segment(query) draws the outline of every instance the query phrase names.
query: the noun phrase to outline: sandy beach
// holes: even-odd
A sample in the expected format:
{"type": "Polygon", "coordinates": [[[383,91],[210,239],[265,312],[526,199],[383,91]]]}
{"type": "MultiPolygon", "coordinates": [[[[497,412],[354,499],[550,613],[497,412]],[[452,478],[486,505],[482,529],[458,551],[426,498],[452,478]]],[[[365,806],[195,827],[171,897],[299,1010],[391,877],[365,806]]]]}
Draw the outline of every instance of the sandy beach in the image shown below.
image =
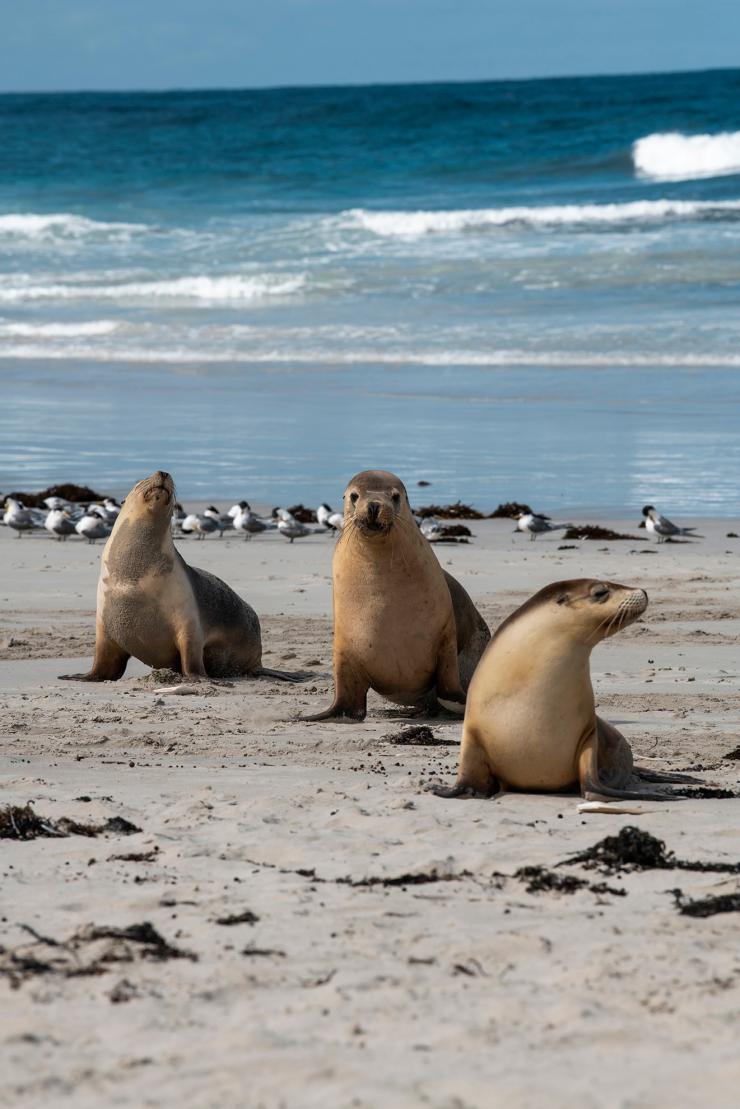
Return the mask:
{"type": "MultiPolygon", "coordinates": [[[[102,547],[35,534],[18,540],[4,527],[0,531],[0,769],[4,804],[31,805],[40,816],[96,823],[122,816],[141,832],[2,841],[0,932],[3,1094],[15,1105],[332,1107],[647,1106],[733,1106],[739,1078],[737,913],[685,916],[671,890],[690,900],[739,891],[738,875],[660,868],[611,874],[557,863],[631,824],[653,834],[682,860],[735,863],[740,859],[738,800],[691,798],[665,804],[639,802],[640,815],[579,814],[577,796],[508,795],[493,801],[443,800],[426,792],[429,781],[454,777],[461,723],[451,718],[430,720],[437,746],[394,744],[406,720],[374,694],[365,724],[301,723],[296,714],[328,704],[331,687],[331,536],[315,535],[290,546],[275,532],[246,543],[239,538],[178,541],[185,559],[224,578],[260,612],[267,666],[310,670],[315,677],[296,687],[268,680],[234,682],[184,697],[161,697],[142,664],[131,663],[123,681],[95,686],[59,682],[56,675],[86,666],[94,641],[95,590],[102,547]],[[573,892],[534,888],[518,870],[533,865],[584,880],[573,892]],[[162,943],[114,932],[150,923],[162,943]]],[[[658,546],[628,520],[600,522],[635,535],[635,541],[564,543],[556,534],[531,543],[499,520],[474,522],[471,544],[436,548],[441,563],[463,582],[492,627],[540,586],[560,578],[599,576],[647,588],[651,604],[642,620],[593,652],[592,673],[599,711],[624,732],[642,764],[688,771],[729,790],[740,787],[740,762],[725,757],[740,741],[738,656],[740,560],[737,520],[699,520],[702,541],[658,546]]]]}

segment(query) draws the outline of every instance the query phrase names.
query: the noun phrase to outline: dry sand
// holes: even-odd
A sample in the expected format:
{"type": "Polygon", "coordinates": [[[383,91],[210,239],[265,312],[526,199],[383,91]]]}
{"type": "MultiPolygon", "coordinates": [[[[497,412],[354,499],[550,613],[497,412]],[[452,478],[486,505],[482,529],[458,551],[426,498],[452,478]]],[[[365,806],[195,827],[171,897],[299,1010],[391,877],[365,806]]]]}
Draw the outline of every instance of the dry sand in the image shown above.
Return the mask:
{"type": "MultiPolygon", "coordinates": [[[[186,697],[162,698],[133,663],[123,681],[95,686],[58,682],[56,675],[88,665],[92,649],[95,591],[101,547],[37,535],[17,539],[0,527],[0,767],[4,803],[32,803],[40,815],[89,821],[122,815],[142,829],[139,834],[1,842],[0,968],[21,955],[55,963],[58,973],[0,976],[0,1101],[26,1106],[351,1107],[736,1106],[740,1066],[740,915],[731,912],[700,919],[679,914],[671,889],[695,898],[739,890],[738,876],[657,869],[604,877],[580,867],[560,869],[628,893],[532,892],[512,876],[519,866],[554,864],[630,823],[655,834],[684,859],[740,861],[739,800],[691,800],[643,805],[641,816],[580,814],[575,796],[510,795],[494,801],[441,800],[424,791],[431,777],[454,778],[456,746],[400,747],[383,738],[401,723],[376,697],[364,725],[300,724],[294,715],[329,702],[331,652],[329,535],[288,545],[280,536],[181,542],[185,558],[226,578],[262,615],[267,666],[313,670],[315,678],[296,688],[270,681],[245,681],[186,697]],[[63,942],[87,925],[126,927],[146,921],[192,960],[142,958],[151,946],[107,938],[52,949],[21,927],[63,942]],[[442,880],[392,885],[347,882],[434,873],[442,880]],[[249,911],[259,919],[228,926],[218,920],[249,911]]],[[[722,757],[739,743],[740,540],[724,538],[737,521],[707,521],[700,542],[658,546],[624,520],[610,524],[641,537],[633,542],[583,542],[561,552],[558,534],[531,543],[506,521],[475,522],[471,545],[436,548],[442,563],[460,578],[493,625],[537,588],[558,577],[601,576],[646,587],[652,601],[644,620],[595,650],[591,668],[600,711],[623,730],[641,760],[657,768],[701,768],[705,779],[736,789],[740,763],[722,757]]],[[[462,725],[447,719],[432,722],[436,736],[458,743],[462,725]]]]}

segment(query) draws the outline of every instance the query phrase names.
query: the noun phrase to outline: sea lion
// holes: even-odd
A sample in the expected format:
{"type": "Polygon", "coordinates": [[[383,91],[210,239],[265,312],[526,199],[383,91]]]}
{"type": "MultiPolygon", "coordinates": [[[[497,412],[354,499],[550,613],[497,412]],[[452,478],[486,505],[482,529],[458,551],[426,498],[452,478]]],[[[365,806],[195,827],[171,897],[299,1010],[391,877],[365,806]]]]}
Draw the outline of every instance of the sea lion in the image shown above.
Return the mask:
{"type": "Polygon", "coordinates": [[[442,569],[434,553],[413,519],[405,487],[398,477],[384,470],[363,471],[350,480],[344,495],[344,528],[333,555],[334,644],[333,655],[335,694],[332,706],[306,720],[338,718],[360,721],[366,716],[366,698],[370,687],[395,704],[429,706],[437,702],[454,711],[462,711],[469,681],[490,637],[490,631],[463,587],[442,569]]]}
{"type": "Polygon", "coordinates": [[[85,681],[118,680],[132,656],[155,668],[172,668],[190,681],[229,676],[265,676],[292,681],[302,677],[264,668],[261,662],[261,635],[259,619],[253,609],[220,579],[205,571],[188,566],[174,546],[170,519],[175,505],[174,482],[169,474],[159,471],[137,483],[127,497],[103,551],[97,598],[95,656],[89,673],[59,676],[65,679],[85,681]]]}
{"type": "Polygon", "coordinates": [[[688,781],[687,776],[665,775],[634,768],[630,746],[618,730],[596,715],[589,663],[592,647],[636,620],[645,610],[649,601],[645,590],[599,580],[579,579],[553,583],[538,592],[499,626],[481,660],[468,691],[457,782],[451,789],[434,788],[438,796],[453,797],[464,795],[490,796],[501,790],[561,791],[578,784],[584,799],[662,800],[671,794],[637,790],[635,779],[667,782],[688,781]]]}

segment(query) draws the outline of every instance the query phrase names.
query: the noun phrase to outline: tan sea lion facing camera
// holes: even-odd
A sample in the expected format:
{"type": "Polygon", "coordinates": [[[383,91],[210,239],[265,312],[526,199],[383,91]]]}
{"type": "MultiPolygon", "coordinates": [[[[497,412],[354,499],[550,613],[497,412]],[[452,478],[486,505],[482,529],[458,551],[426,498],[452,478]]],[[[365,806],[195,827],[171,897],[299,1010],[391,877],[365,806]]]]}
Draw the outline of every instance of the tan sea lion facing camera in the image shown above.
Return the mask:
{"type": "Polygon", "coordinates": [[[175,503],[174,482],[169,474],[159,471],[135,485],[126,498],[103,552],[97,594],[95,654],[91,670],[86,674],[60,675],[65,679],[85,681],[118,680],[132,656],[155,668],[170,668],[182,674],[188,681],[231,676],[265,676],[292,681],[302,677],[262,668],[261,629],[255,611],[215,575],[187,565],[174,546],[170,520],[175,503]]]}
{"type": "Polygon", "coordinates": [[[388,471],[370,470],[359,473],[350,481],[344,495],[344,529],[333,556],[334,643],[333,654],[335,694],[331,707],[305,720],[339,718],[360,721],[366,716],[366,698],[370,687],[395,704],[430,706],[434,698],[452,711],[463,711],[467,686],[491,633],[463,587],[443,569],[412,516],[405,487],[398,477],[388,471]]]}
{"type": "Polygon", "coordinates": [[[647,771],[634,767],[630,746],[618,730],[597,716],[590,674],[590,656],[593,646],[635,621],[648,607],[646,591],[606,581],[580,579],[553,583],[538,592],[499,626],[478,666],[468,691],[457,782],[451,789],[434,788],[438,796],[491,795],[501,790],[560,792],[578,784],[583,797],[591,801],[605,798],[664,800],[671,793],[639,790],[639,781],[684,782],[696,779],[647,771]]]}

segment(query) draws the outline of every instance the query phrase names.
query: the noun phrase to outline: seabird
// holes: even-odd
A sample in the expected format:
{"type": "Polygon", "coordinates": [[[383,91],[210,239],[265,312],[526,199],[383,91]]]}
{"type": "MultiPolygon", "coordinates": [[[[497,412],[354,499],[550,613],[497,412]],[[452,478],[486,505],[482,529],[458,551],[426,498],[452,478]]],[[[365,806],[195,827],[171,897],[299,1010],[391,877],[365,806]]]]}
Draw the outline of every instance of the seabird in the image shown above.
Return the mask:
{"type": "Polygon", "coordinates": [[[659,543],[664,542],[667,538],[677,536],[688,536],[692,538],[702,538],[694,535],[696,527],[678,527],[665,517],[659,514],[652,505],[646,505],[642,511],[646,530],[651,534],[655,534],[659,543]]]}
{"type": "Polygon", "coordinates": [[[101,509],[97,506],[93,505],[88,507],[85,513],[75,526],[76,532],[81,536],[87,539],[89,543],[93,543],[98,539],[103,539],[108,537],[111,533],[112,529],[105,520],[101,514],[101,509]]]}
{"type": "Polygon", "coordinates": [[[239,512],[233,519],[233,525],[236,530],[242,530],[245,534],[245,541],[250,539],[251,535],[261,533],[268,529],[269,525],[252,512],[248,502],[241,502],[238,506],[239,512]]]}
{"type": "Polygon", "coordinates": [[[3,517],[3,522],[17,532],[17,538],[21,537],[22,532],[31,530],[38,525],[38,521],[33,512],[25,507],[22,502],[10,497],[6,499],[6,510],[3,517]]]}
{"type": "Polygon", "coordinates": [[[528,513],[520,513],[517,517],[517,526],[515,531],[527,532],[533,542],[536,539],[537,535],[552,531],[571,527],[572,525],[568,523],[552,523],[550,517],[540,514],[532,512],[528,513]]]}
{"type": "Polygon", "coordinates": [[[65,540],[68,535],[75,533],[75,525],[70,517],[69,512],[65,507],[60,509],[51,509],[45,519],[44,526],[50,533],[56,536],[58,540],[65,540]]]}
{"type": "Polygon", "coordinates": [[[215,506],[211,505],[206,508],[203,515],[208,516],[216,522],[221,532],[234,527],[234,522],[232,517],[228,514],[222,514],[215,506]]]}
{"type": "MultiPolygon", "coordinates": [[[[278,522],[278,530],[292,543],[295,538],[301,538],[313,533],[314,529],[308,527],[286,513],[288,518],[281,517],[278,522]]],[[[285,510],[277,510],[279,512],[285,510]]]]}

